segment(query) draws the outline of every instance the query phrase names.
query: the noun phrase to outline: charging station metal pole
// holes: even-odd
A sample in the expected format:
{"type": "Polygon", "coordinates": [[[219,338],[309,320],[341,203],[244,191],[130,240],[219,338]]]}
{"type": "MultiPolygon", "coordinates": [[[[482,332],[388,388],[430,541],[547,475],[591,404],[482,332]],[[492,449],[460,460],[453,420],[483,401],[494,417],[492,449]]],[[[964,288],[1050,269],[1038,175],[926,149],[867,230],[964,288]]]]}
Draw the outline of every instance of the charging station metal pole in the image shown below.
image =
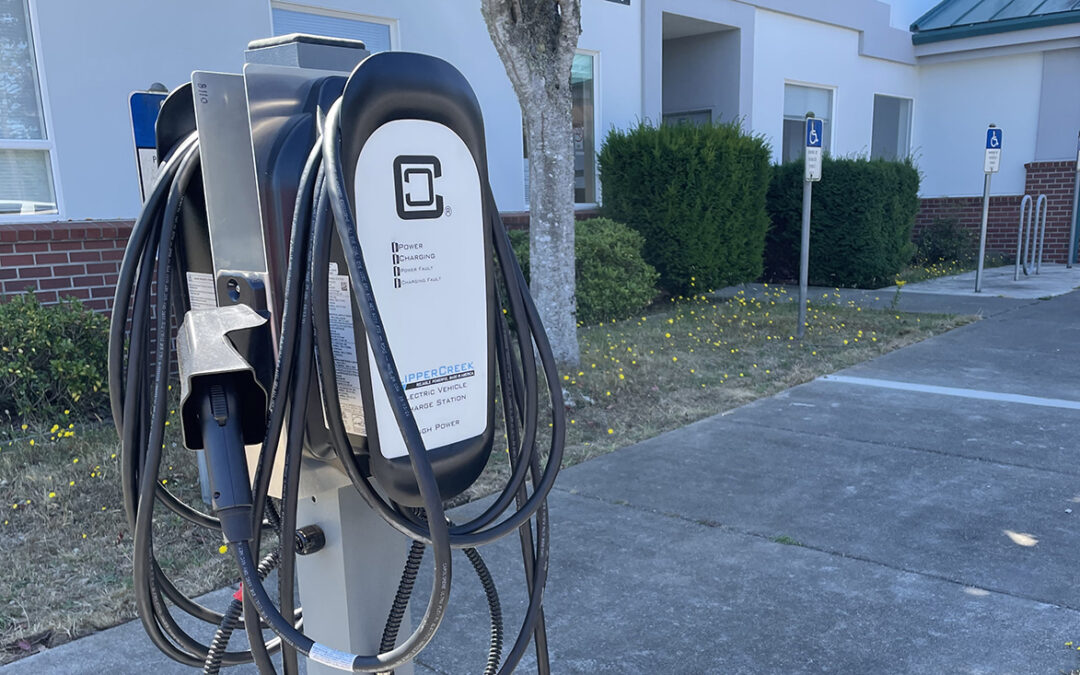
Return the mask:
{"type": "Polygon", "coordinates": [[[975,284],[975,293],[981,292],[986,245],[990,196],[991,176],[1000,169],[1000,158],[1003,141],[1003,131],[991,123],[987,129],[984,159],[984,180],[983,203],[981,222],[979,248],[975,284]]]}
{"type": "Polygon", "coordinates": [[[1080,218],[1080,188],[1080,134],[1078,134],[1077,147],[1077,160],[1075,168],[1074,191],[1071,215],[1070,233],[1068,240],[1067,268],[1071,268],[1075,262],[1077,243],[1076,237],[1077,229],[1077,223],[1080,218]]]}
{"type": "Polygon", "coordinates": [[[801,231],[798,323],[797,328],[797,337],[801,339],[805,334],[808,297],[808,279],[812,190],[813,182],[820,181],[823,159],[823,121],[815,118],[813,113],[808,113],[806,120],[805,137],[806,141],[805,145],[804,178],[801,231]]]}
{"type": "MultiPolygon", "coordinates": [[[[212,279],[219,305],[253,301],[257,308],[280,317],[284,257],[288,228],[287,216],[295,190],[288,190],[289,178],[298,179],[305,153],[287,156],[289,130],[302,128],[301,119],[310,115],[313,83],[329,76],[345,77],[369,52],[354,45],[270,41],[267,45],[248,49],[244,75],[197,72],[192,77],[196,115],[200,137],[208,222],[215,272],[212,279]]],[[[316,525],[325,536],[325,545],[314,553],[297,556],[296,571],[305,630],[330,647],[352,653],[377,653],[408,549],[408,541],[383,522],[360,497],[343,471],[327,462],[305,457],[301,464],[297,527],[316,525]]],[[[310,675],[328,675],[341,671],[309,659],[306,668],[310,675]]],[[[395,668],[397,675],[413,675],[412,663],[395,668]]],[[[407,637],[411,623],[406,611],[401,632],[407,637]]],[[[313,139],[297,138],[296,147],[309,147],[313,139]]]]}
{"type": "MultiPolygon", "coordinates": [[[[327,463],[304,458],[301,470],[301,497],[297,505],[297,523],[302,526],[316,523],[322,530],[327,544],[315,554],[297,556],[300,604],[304,609],[304,630],[334,648],[353,653],[378,653],[383,629],[394,599],[407,549],[405,539],[382,520],[363,500],[344,473],[327,463]]],[[[308,675],[340,675],[341,671],[309,659],[306,666],[308,675]]],[[[411,633],[411,621],[407,610],[402,621],[399,639],[411,633]]],[[[411,662],[393,670],[398,675],[413,675],[414,669],[411,662]]]]}

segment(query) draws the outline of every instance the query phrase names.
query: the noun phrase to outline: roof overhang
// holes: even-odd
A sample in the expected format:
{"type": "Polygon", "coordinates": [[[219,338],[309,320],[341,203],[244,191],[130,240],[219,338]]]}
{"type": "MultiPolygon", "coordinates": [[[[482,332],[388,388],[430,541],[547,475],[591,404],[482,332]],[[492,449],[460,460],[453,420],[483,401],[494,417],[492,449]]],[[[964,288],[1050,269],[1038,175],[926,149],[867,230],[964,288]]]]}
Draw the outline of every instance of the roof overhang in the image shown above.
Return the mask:
{"type": "Polygon", "coordinates": [[[922,64],[1047,51],[1080,47],[1080,23],[1033,26],[1020,30],[954,37],[915,45],[914,49],[918,63],[922,64]]]}
{"type": "Polygon", "coordinates": [[[947,41],[1047,27],[1071,24],[1080,24],[1080,10],[1065,11],[1039,15],[953,26],[938,29],[918,31],[917,24],[911,27],[917,31],[912,36],[913,45],[919,45],[947,41]]]}

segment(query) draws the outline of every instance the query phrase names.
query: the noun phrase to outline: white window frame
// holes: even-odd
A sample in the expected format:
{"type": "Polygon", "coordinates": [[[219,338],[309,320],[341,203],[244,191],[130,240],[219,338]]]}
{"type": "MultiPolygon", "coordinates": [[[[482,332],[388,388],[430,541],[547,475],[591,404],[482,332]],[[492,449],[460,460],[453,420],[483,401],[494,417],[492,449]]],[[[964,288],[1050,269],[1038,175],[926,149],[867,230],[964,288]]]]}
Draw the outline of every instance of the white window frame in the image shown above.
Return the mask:
{"type": "MultiPolygon", "coordinates": [[[[593,98],[594,118],[593,122],[594,156],[594,189],[597,199],[593,202],[574,203],[575,212],[595,209],[602,205],[602,191],[598,159],[599,147],[603,141],[600,137],[602,114],[600,75],[601,51],[579,48],[575,50],[575,55],[579,54],[591,56],[593,60],[593,81],[594,93],[593,98]]],[[[522,186],[527,188],[529,177],[523,161],[522,186]]],[[[527,210],[530,206],[530,200],[529,189],[524,189],[524,205],[527,210]]],[[[522,137],[524,141],[524,120],[522,116],[521,121],[522,137]]]]}
{"type": "Polygon", "coordinates": [[[593,60],[593,106],[594,110],[593,131],[594,146],[593,151],[594,175],[594,192],[597,200],[592,202],[575,203],[575,210],[588,210],[598,208],[602,202],[601,187],[598,154],[602,139],[600,135],[602,114],[601,59],[601,51],[579,48],[575,50],[575,54],[579,54],[591,56],[593,60]]]}
{"type": "Polygon", "coordinates": [[[914,153],[914,134],[916,109],[914,96],[890,93],[883,91],[873,91],[871,95],[871,136],[869,148],[867,155],[868,158],[872,155],[873,149],[872,145],[873,141],[873,121],[875,112],[874,107],[875,96],[883,96],[910,101],[910,105],[908,135],[908,149],[905,157],[911,158],[914,153]]]}
{"type": "Polygon", "coordinates": [[[17,214],[0,214],[0,224],[57,222],[64,219],[65,212],[60,177],[59,164],[48,92],[40,38],[36,0],[26,0],[34,57],[45,135],[44,139],[37,140],[0,138],[0,149],[21,150],[43,150],[48,152],[54,196],[56,203],[56,212],[52,213],[17,214]]]}
{"type": "Polygon", "coordinates": [[[364,14],[355,12],[332,9],[312,4],[272,0],[269,4],[271,12],[271,27],[273,27],[273,19],[272,10],[277,9],[324,16],[384,25],[389,26],[390,42],[391,51],[401,50],[398,19],[364,14]]]}
{"type": "MultiPolygon", "coordinates": [[[[835,85],[829,85],[800,80],[784,79],[783,86],[790,85],[830,91],[830,102],[831,106],[828,119],[831,127],[829,137],[829,146],[822,149],[833,155],[833,149],[837,144],[837,118],[839,87],[835,85]]],[[[783,108],[786,95],[782,95],[781,102],[781,126],[780,151],[783,152],[783,121],[789,119],[783,113],[783,108]]]]}

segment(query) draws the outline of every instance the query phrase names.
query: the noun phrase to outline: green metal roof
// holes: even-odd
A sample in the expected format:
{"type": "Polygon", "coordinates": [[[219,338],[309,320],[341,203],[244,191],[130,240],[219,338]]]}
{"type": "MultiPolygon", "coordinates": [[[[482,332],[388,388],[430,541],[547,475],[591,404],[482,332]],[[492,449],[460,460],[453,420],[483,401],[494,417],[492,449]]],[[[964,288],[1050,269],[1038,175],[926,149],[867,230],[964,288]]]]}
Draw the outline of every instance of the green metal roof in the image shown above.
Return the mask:
{"type": "Polygon", "coordinates": [[[1056,25],[1080,22],[1080,0],[944,0],[937,5],[911,25],[914,44],[918,44],[1056,25]]]}

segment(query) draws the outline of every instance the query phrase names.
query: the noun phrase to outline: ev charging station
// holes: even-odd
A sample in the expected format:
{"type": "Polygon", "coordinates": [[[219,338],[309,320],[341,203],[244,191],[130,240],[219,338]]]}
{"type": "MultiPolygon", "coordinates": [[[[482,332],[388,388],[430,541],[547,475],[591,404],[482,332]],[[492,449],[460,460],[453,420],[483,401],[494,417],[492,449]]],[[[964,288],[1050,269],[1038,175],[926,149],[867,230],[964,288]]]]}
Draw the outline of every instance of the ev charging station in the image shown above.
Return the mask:
{"type": "Polygon", "coordinates": [[[446,613],[456,548],[461,549],[479,579],[489,606],[491,643],[483,673],[511,673],[532,641],[540,674],[550,672],[542,600],[548,569],[548,495],[561,463],[565,431],[561,389],[546,336],[505,232],[489,186],[482,116],[471,86],[452,65],[431,56],[393,51],[370,56],[359,41],[291,35],[251,43],[243,74],[197,72],[160,105],[154,148],[161,162],[122,263],[110,338],[111,409],[121,438],[125,509],[135,537],[134,587],[141,620],[151,640],[171,658],[209,673],[253,661],[262,673],[276,672],[270,654],[280,652],[283,672],[297,673],[299,654],[307,658],[307,672],[412,672],[411,660],[429,643],[446,613]],[[243,580],[242,590],[224,614],[201,606],[174,587],[154,558],[153,523],[155,504],[222,534],[243,580]],[[174,321],[184,446],[207,453],[212,511],[201,513],[172,495],[159,479],[172,358],[169,346],[174,321]],[[516,532],[520,538],[529,602],[517,636],[503,655],[503,618],[494,582],[477,548],[516,532]],[[510,464],[510,478],[488,507],[467,523],[450,523],[443,505],[473,485],[497,447],[510,464]],[[427,548],[435,568],[423,616],[412,630],[407,607],[427,548]],[[172,614],[177,609],[218,627],[213,640],[204,644],[180,628],[172,614]],[[250,649],[228,651],[233,632],[246,631],[250,649]],[[276,602],[262,581],[274,570],[278,580],[276,602]],[[264,533],[277,539],[263,552],[264,533]]]}

